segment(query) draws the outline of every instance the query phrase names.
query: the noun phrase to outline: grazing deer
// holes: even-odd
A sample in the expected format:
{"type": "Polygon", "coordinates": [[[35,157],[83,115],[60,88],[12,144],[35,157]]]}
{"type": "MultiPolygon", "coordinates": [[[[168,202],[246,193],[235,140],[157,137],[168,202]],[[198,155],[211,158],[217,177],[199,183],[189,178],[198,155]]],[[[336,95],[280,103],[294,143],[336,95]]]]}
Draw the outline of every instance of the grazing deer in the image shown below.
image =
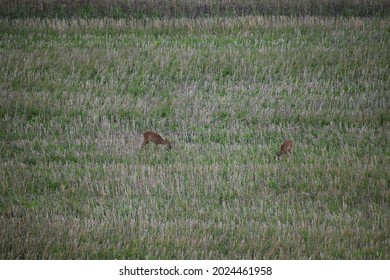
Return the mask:
{"type": "Polygon", "coordinates": [[[147,145],[150,141],[155,143],[157,148],[158,143],[159,144],[163,144],[168,146],[168,149],[171,149],[171,144],[168,140],[164,140],[160,135],[154,132],[149,131],[144,133],[143,134],[144,140],[142,146],[142,148],[147,145]]]}
{"type": "Polygon", "coordinates": [[[293,142],[290,140],[285,140],[283,144],[281,146],[280,150],[277,154],[277,159],[280,159],[282,155],[286,155],[290,153],[291,153],[293,146],[293,142]]]}

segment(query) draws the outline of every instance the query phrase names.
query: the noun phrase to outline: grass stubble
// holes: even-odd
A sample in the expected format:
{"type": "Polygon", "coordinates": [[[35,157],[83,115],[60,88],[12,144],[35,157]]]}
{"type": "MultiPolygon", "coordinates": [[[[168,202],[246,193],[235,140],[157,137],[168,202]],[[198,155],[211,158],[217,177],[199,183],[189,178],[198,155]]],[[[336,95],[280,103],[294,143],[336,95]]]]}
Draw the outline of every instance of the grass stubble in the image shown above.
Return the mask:
{"type": "Polygon", "coordinates": [[[0,148],[1,152],[0,173],[0,259],[388,259],[390,255],[389,220],[390,180],[389,133],[390,129],[389,99],[390,23],[388,18],[359,18],[264,16],[246,16],[185,19],[0,19],[0,148]],[[172,151],[150,146],[141,151],[142,133],[154,129],[173,143],[172,151]],[[294,154],[277,162],[275,155],[283,141],[288,138],[294,141],[294,154]]]}

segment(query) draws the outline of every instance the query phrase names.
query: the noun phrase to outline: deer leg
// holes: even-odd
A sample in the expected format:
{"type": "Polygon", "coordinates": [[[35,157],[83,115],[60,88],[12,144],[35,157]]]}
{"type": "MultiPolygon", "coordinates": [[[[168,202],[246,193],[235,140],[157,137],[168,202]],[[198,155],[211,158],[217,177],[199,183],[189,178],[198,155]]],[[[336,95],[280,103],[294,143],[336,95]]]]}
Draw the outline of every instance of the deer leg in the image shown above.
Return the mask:
{"type": "Polygon", "coordinates": [[[149,142],[148,140],[144,140],[141,148],[145,147],[149,142]]]}

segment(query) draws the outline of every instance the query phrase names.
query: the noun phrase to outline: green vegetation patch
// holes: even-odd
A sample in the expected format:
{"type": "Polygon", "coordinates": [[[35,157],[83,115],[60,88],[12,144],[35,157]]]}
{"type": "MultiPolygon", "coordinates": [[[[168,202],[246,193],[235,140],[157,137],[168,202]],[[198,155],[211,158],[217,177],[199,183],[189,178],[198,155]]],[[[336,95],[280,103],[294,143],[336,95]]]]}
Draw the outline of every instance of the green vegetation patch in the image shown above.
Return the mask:
{"type": "MultiPolygon", "coordinates": [[[[12,6],[12,1],[0,2],[0,7],[9,8],[7,18],[0,19],[0,233],[0,259],[389,259],[390,183],[390,132],[389,61],[390,21],[382,13],[365,12],[340,1],[329,3],[320,14],[354,15],[354,17],[293,16],[299,4],[280,5],[278,15],[271,16],[254,1],[222,1],[208,1],[203,10],[195,10],[202,1],[173,1],[179,5],[189,5],[188,15],[184,6],[166,17],[169,8],[157,10],[165,1],[152,1],[131,11],[125,2],[107,2],[90,6],[80,4],[75,11],[77,17],[70,13],[67,5],[57,8],[58,0],[43,8],[28,8],[31,1],[20,1],[12,6]],[[172,143],[172,149],[152,143],[142,148],[144,131],[155,131],[172,143]],[[294,141],[293,153],[277,161],[276,155],[285,139],[294,141]],[[236,16],[249,13],[248,4],[253,6],[255,15],[236,16]]],[[[305,13],[316,15],[316,4],[312,1],[305,13]]],[[[385,11],[386,3],[364,3],[371,8],[378,4],[385,11]]],[[[257,1],[271,6],[271,2],[257,1]]]]}

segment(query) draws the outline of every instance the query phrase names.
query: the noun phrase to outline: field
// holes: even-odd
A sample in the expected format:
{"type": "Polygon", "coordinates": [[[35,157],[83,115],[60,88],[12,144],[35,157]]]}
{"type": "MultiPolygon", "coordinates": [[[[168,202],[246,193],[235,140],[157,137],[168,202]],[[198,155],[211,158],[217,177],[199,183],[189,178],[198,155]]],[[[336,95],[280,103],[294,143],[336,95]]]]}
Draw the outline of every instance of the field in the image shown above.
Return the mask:
{"type": "Polygon", "coordinates": [[[245,15],[239,16],[180,18],[0,18],[0,259],[390,259],[390,253],[390,19],[386,17],[350,17],[245,15]],[[173,143],[173,149],[151,145],[141,150],[142,131],[155,130],[173,143]],[[286,138],[295,142],[293,154],[278,161],[274,156],[286,138]]]}

